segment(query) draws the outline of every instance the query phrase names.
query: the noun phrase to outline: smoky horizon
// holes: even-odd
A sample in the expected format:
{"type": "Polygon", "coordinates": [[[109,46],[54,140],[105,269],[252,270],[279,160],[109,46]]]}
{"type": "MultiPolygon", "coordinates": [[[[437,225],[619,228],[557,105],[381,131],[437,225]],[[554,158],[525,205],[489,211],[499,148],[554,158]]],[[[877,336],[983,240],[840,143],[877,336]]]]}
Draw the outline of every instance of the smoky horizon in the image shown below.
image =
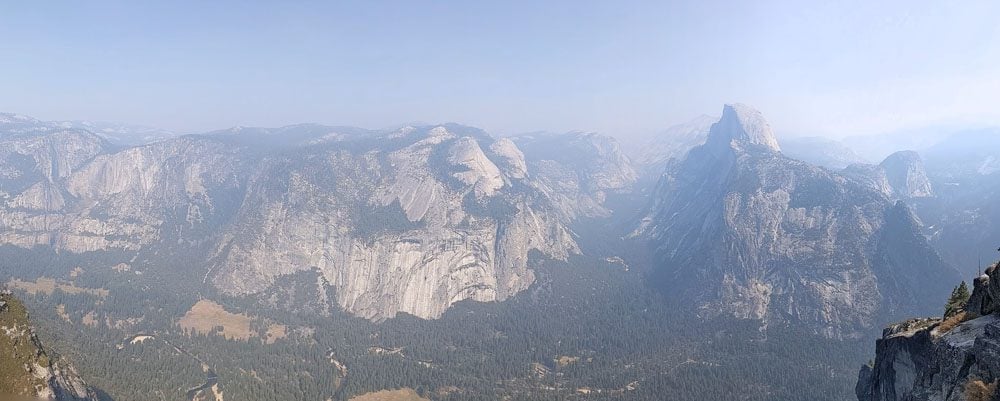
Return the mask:
{"type": "Polygon", "coordinates": [[[51,120],[105,121],[153,127],[180,133],[199,133],[237,126],[276,127],[305,122],[377,129],[420,122],[453,122],[479,127],[501,136],[533,132],[593,131],[628,141],[648,137],[703,115],[717,116],[722,104],[738,102],[754,105],[768,115],[780,137],[822,136],[834,139],[942,129],[956,131],[1000,125],[1000,112],[996,111],[1000,81],[993,67],[1000,63],[1000,53],[994,45],[1000,34],[991,17],[1000,11],[997,2],[980,0],[956,4],[937,2],[838,2],[810,8],[782,0],[736,4],[721,1],[644,3],[573,2],[481,4],[453,3],[253,4],[177,2],[152,6],[110,1],[82,4],[4,5],[0,34],[6,38],[0,52],[15,56],[0,65],[9,87],[0,95],[0,110],[51,120]]]}

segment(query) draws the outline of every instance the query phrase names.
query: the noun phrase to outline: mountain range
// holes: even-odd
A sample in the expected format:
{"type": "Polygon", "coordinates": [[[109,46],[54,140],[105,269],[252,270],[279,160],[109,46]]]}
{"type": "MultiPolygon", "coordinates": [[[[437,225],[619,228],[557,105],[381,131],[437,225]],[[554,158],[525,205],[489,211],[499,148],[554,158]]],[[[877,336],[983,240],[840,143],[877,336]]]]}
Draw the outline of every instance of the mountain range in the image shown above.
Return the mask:
{"type": "MultiPolygon", "coordinates": [[[[623,325],[675,331],[662,337],[709,348],[714,341],[686,331],[741,326],[737,340],[766,343],[792,330],[823,346],[866,339],[888,321],[937,310],[942,299],[961,277],[957,244],[974,237],[986,243],[997,230],[966,218],[991,214],[973,194],[998,188],[971,189],[992,175],[989,153],[959,171],[945,153],[896,152],[875,166],[834,145],[822,152],[800,140],[781,145],[762,114],[748,105],[725,105],[720,118],[703,117],[673,128],[629,156],[611,136],[581,132],[496,137],[480,129],[456,124],[425,125],[383,130],[304,124],[275,128],[239,127],[189,136],[136,127],[41,121],[16,114],[0,114],[0,250],[11,265],[0,278],[19,291],[33,290],[28,305],[79,306],[64,319],[55,314],[46,324],[71,324],[73,332],[55,340],[101,335],[124,337],[155,334],[179,349],[199,349],[233,339],[229,323],[192,332],[185,319],[201,310],[218,310],[221,317],[243,316],[247,320],[244,340],[286,338],[307,349],[322,345],[341,380],[334,389],[316,388],[318,394],[345,400],[352,389],[377,389],[393,383],[387,378],[348,379],[374,366],[371,358],[407,353],[382,343],[418,326],[433,331],[452,325],[458,313],[497,316],[523,302],[566,303],[615,310],[623,325]],[[555,263],[577,271],[571,288],[643,288],[597,300],[552,292],[565,272],[545,266],[555,263]],[[328,322],[359,328],[327,342],[328,322]],[[144,293],[149,298],[128,308],[104,304],[144,293]],[[58,280],[46,298],[36,286],[46,277],[58,280]],[[642,313],[666,307],[661,323],[642,313]]],[[[646,360],[632,377],[603,358],[629,347],[586,346],[575,356],[546,355],[501,375],[505,391],[562,386],[560,380],[584,380],[605,369],[623,377],[566,390],[569,396],[585,399],[593,388],[646,394],[672,382],[657,375],[680,374],[646,360]]],[[[462,373],[468,364],[430,353],[401,362],[412,381],[436,371],[462,373]]],[[[691,369],[725,369],[713,352],[691,354],[691,369]]],[[[465,327],[453,334],[494,336],[493,342],[519,336],[507,330],[465,327]]],[[[484,384],[470,382],[450,391],[430,398],[483,396],[484,384]]],[[[792,387],[760,378],[760,395],[792,387]]],[[[433,350],[463,349],[468,344],[427,340],[433,350]]],[[[569,327],[585,317],[564,315],[551,322],[569,327]]],[[[600,334],[600,344],[622,333],[600,334]]],[[[244,380],[222,374],[214,380],[244,380]]],[[[755,358],[750,350],[733,353],[755,358]]]]}

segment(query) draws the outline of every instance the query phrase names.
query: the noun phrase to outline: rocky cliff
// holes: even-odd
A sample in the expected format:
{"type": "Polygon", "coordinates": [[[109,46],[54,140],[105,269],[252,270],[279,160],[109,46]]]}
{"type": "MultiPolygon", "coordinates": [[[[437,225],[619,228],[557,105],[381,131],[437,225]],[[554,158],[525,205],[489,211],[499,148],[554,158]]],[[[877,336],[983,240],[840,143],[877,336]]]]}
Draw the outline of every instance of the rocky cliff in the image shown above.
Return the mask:
{"type": "Polygon", "coordinates": [[[319,273],[318,287],[332,286],[335,303],[349,312],[371,319],[384,319],[403,312],[426,318],[439,317],[452,303],[467,299],[486,301],[503,300],[528,287],[535,280],[527,259],[531,251],[560,260],[580,250],[567,226],[578,217],[608,214],[603,205],[605,192],[626,189],[636,176],[612,139],[592,134],[576,134],[519,144],[509,139],[497,139],[478,129],[452,124],[379,131],[305,124],[274,129],[240,128],[163,140],[140,146],[121,148],[88,131],[63,128],[21,116],[7,116],[0,141],[0,243],[26,248],[47,247],[66,252],[116,252],[135,255],[182,255],[194,265],[175,267],[228,294],[245,295],[265,292],[281,277],[308,269],[319,273]]]}
{"type": "Polygon", "coordinates": [[[74,368],[48,355],[35,334],[23,305],[8,292],[4,291],[0,293],[0,399],[5,396],[28,397],[48,400],[67,401],[98,400],[97,395],[77,374],[74,368]]]}
{"type": "Polygon", "coordinates": [[[937,299],[957,277],[957,271],[944,264],[920,233],[920,225],[906,204],[894,202],[891,197],[859,180],[783,156],[769,125],[758,112],[744,105],[729,105],[724,108],[721,120],[712,126],[705,144],[695,148],[661,179],[648,211],[635,233],[655,245],[659,262],[652,276],[668,295],[691,305],[703,317],[730,316],[767,322],[788,321],[801,323],[821,334],[832,337],[856,337],[876,323],[879,316],[890,316],[915,310],[931,310],[927,296],[937,299]],[[899,280],[919,276],[921,280],[899,280]]]}
{"type": "MultiPolygon", "coordinates": [[[[99,147],[92,135],[76,132],[54,132],[4,140],[0,148],[13,152],[4,160],[16,160],[26,155],[17,176],[25,184],[4,186],[4,208],[0,208],[1,243],[25,247],[46,246],[77,253],[93,251],[120,250],[135,252],[172,234],[165,232],[172,225],[189,232],[210,219],[214,214],[228,212],[215,208],[216,199],[238,186],[239,155],[221,144],[210,141],[186,138],[112,152],[108,147],[99,147]],[[18,143],[28,143],[35,146],[17,146],[18,143]]],[[[195,239],[183,234],[184,240],[195,239]]]]}
{"type": "Polygon", "coordinates": [[[426,318],[438,317],[451,304],[466,299],[485,301],[502,300],[528,287],[535,278],[527,265],[528,252],[534,249],[550,257],[563,259],[578,250],[560,215],[534,185],[518,148],[508,141],[494,139],[480,131],[458,126],[408,128],[380,137],[298,151],[298,158],[268,157],[248,182],[247,195],[219,244],[211,281],[218,287],[230,293],[252,293],[264,290],[279,277],[299,270],[316,269],[335,289],[337,301],[344,309],[367,318],[382,319],[403,312],[426,318]]]}
{"type": "Polygon", "coordinates": [[[919,154],[913,151],[902,151],[891,154],[880,165],[893,192],[898,196],[904,198],[911,198],[933,196],[933,191],[922,160],[919,154]]]}
{"type": "Polygon", "coordinates": [[[881,339],[876,342],[876,356],[873,363],[862,367],[856,389],[858,401],[928,401],[932,400],[963,401],[984,401],[1000,399],[1000,394],[996,390],[1000,372],[1000,322],[996,307],[1000,298],[1000,268],[994,266],[974,281],[974,290],[963,312],[949,318],[912,319],[886,328],[881,339]]]}

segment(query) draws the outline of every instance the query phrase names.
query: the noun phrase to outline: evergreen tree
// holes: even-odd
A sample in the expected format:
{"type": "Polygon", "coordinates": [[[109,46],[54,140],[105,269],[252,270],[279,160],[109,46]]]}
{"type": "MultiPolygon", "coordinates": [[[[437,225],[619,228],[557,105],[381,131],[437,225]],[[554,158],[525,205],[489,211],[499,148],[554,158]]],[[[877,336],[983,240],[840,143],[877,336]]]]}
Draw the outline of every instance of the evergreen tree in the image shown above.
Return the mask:
{"type": "Polygon", "coordinates": [[[956,315],[964,309],[970,297],[970,293],[967,286],[966,282],[962,281],[960,285],[954,288],[945,306],[945,311],[944,318],[948,318],[956,315]]]}

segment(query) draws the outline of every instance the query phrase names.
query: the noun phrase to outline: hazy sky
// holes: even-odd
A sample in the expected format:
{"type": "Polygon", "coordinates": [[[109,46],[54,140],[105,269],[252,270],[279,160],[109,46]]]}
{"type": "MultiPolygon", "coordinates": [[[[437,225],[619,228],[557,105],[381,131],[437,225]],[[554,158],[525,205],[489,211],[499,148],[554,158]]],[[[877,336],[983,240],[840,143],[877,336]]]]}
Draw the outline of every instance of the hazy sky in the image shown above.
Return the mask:
{"type": "Polygon", "coordinates": [[[620,135],[655,131],[704,113],[719,114],[722,103],[739,101],[761,108],[779,133],[847,136],[938,124],[1000,124],[1000,0],[924,1],[834,1],[830,2],[693,0],[684,2],[582,1],[418,1],[268,2],[177,1],[163,2],[45,1],[3,2],[0,11],[0,109],[48,119],[87,119],[138,123],[185,131],[199,131],[238,125],[276,126],[304,121],[378,128],[409,121],[462,122],[503,134],[537,130],[591,130],[620,135]]]}

